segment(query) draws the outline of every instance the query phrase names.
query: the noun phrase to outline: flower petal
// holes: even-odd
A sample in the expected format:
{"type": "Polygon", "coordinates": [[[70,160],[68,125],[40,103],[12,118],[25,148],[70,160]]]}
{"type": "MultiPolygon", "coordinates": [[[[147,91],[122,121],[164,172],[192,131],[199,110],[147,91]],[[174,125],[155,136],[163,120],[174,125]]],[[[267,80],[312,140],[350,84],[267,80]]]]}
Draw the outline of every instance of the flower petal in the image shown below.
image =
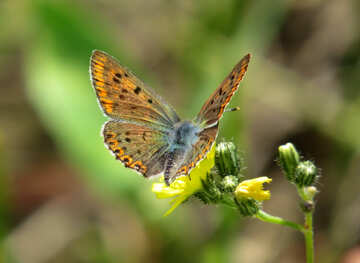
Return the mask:
{"type": "Polygon", "coordinates": [[[190,172],[189,176],[184,176],[178,177],[169,187],[164,183],[162,177],[159,183],[153,183],[152,188],[152,193],[153,191],[158,199],[170,198],[175,197],[171,202],[172,206],[165,214],[165,216],[169,215],[173,210],[192,195],[202,190],[203,186],[202,184],[202,180],[205,180],[207,175],[215,164],[215,143],[205,158],[197,164],[197,166],[190,172]]]}
{"type": "Polygon", "coordinates": [[[270,191],[266,190],[263,189],[263,184],[265,183],[269,183],[273,180],[272,179],[267,177],[260,177],[256,178],[242,181],[237,187],[235,191],[235,195],[238,199],[245,198],[252,198],[258,201],[262,201],[270,199],[271,193],[270,195],[270,191]]]}

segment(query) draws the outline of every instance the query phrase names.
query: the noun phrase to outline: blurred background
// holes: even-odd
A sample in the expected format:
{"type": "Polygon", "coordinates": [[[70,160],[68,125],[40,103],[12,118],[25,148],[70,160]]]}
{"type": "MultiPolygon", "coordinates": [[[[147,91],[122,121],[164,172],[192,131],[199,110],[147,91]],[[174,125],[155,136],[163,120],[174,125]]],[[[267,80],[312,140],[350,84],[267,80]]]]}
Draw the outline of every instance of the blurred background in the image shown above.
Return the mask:
{"type": "Polygon", "coordinates": [[[295,190],[283,177],[275,163],[278,145],[292,141],[306,158],[314,161],[322,170],[315,216],[316,262],[360,262],[360,3],[355,0],[308,0],[302,1],[270,0],[213,0],[183,1],[153,0],[118,1],[110,0],[93,1],[1,0],[0,5],[0,247],[1,262],[31,263],[116,262],[305,262],[303,237],[292,230],[251,219],[242,219],[236,211],[220,206],[206,206],[196,201],[187,202],[167,217],[161,217],[169,207],[168,200],[157,200],[151,190],[151,182],[124,168],[104,147],[100,129],[106,119],[100,110],[89,78],[89,58],[93,49],[103,50],[116,57],[171,104],[182,118],[193,118],[211,93],[245,54],[251,53],[252,57],[247,74],[238,93],[233,97],[230,106],[240,106],[241,111],[226,114],[222,120],[218,140],[234,140],[238,146],[245,164],[247,177],[266,176],[273,178],[271,186],[272,199],[264,203],[264,211],[298,222],[303,220],[295,190]]]}

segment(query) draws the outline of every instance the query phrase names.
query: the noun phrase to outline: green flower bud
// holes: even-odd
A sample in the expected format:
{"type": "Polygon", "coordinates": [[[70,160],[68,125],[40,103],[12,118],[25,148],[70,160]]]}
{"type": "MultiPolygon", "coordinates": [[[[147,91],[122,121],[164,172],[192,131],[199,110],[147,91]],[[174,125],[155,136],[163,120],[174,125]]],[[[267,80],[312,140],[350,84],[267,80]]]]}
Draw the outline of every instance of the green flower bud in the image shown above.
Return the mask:
{"type": "Polygon", "coordinates": [[[201,179],[202,186],[203,190],[198,192],[194,195],[197,197],[206,204],[214,203],[218,203],[223,197],[222,193],[218,186],[218,182],[216,181],[215,176],[211,173],[210,172],[205,180],[201,179]]]}
{"type": "Polygon", "coordinates": [[[296,167],[295,172],[295,183],[300,187],[307,186],[311,186],[315,181],[317,174],[317,167],[310,161],[306,161],[302,162],[296,167]]]}
{"type": "Polygon", "coordinates": [[[220,175],[224,177],[228,175],[232,175],[236,176],[239,174],[240,170],[240,163],[237,154],[237,149],[234,143],[230,142],[221,142],[223,143],[219,143],[216,147],[215,158],[215,163],[220,175]]]}
{"type": "Polygon", "coordinates": [[[318,192],[317,188],[314,186],[307,186],[309,187],[305,187],[304,192],[307,197],[308,200],[312,200],[318,192]]]}
{"type": "Polygon", "coordinates": [[[222,188],[224,192],[233,192],[236,188],[239,183],[239,178],[235,176],[231,175],[229,175],[224,177],[221,183],[221,188],[222,188]]]}
{"type": "Polygon", "coordinates": [[[236,203],[238,208],[241,215],[245,217],[246,216],[252,216],[258,213],[259,209],[260,209],[259,204],[257,201],[251,198],[237,199],[235,197],[235,203],[236,203]]]}
{"type": "Polygon", "coordinates": [[[295,170],[297,166],[298,166],[300,161],[300,157],[295,147],[292,143],[288,143],[284,145],[283,145],[278,148],[279,154],[279,164],[283,170],[285,174],[285,175],[289,181],[294,182],[295,178],[295,170]]]}

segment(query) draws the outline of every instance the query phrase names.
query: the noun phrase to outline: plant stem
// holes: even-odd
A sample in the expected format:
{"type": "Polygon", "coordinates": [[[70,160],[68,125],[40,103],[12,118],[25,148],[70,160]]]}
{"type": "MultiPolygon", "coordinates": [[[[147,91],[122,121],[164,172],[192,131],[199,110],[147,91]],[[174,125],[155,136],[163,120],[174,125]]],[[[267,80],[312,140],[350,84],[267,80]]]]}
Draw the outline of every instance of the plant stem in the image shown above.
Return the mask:
{"type": "MultiPolygon", "coordinates": [[[[303,210],[304,212],[305,218],[304,229],[303,233],[305,238],[306,258],[306,262],[309,263],[313,263],[314,261],[314,251],[313,230],[313,213],[314,209],[311,205],[311,207],[312,208],[303,210]]],[[[308,196],[310,195],[306,193],[305,187],[297,187],[297,188],[299,195],[305,203],[313,202],[313,196],[308,196]]]]}
{"type": "Polygon", "coordinates": [[[255,216],[259,219],[265,222],[282,225],[289,227],[302,232],[305,234],[306,230],[303,226],[298,224],[294,222],[288,221],[276,216],[273,216],[267,213],[262,210],[259,210],[257,214],[255,216]]]}
{"type": "Polygon", "coordinates": [[[305,231],[302,233],[304,233],[306,249],[306,262],[309,263],[313,263],[314,261],[314,251],[313,232],[313,222],[312,224],[313,219],[312,216],[313,218],[312,212],[309,212],[305,213],[305,231]]]}

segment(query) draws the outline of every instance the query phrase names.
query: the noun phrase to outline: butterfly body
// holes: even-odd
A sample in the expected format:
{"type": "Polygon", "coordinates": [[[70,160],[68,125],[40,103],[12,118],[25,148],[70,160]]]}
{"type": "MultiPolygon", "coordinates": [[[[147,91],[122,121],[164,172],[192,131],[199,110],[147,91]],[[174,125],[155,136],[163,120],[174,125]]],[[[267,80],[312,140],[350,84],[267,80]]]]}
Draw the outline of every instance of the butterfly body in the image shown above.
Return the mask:
{"type": "Polygon", "coordinates": [[[174,126],[173,133],[170,139],[171,150],[178,148],[190,148],[195,144],[198,139],[198,134],[201,130],[199,126],[189,121],[183,121],[176,123],[174,126]]]}
{"type": "Polygon", "coordinates": [[[192,149],[196,143],[199,139],[198,135],[201,130],[199,126],[194,123],[190,121],[180,121],[174,125],[174,127],[169,136],[169,147],[167,151],[167,161],[165,166],[164,175],[165,182],[170,185],[172,178],[176,178],[176,173],[186,158],[191,152],[192,149]]]}
{"type": "Polygon", "coordinates": [[[151,177],[163,173],[165,181],[169,186],[180,175],[188,175],[198,162],[204,158],[216,139],[218,128],[218,123],[230,99],[236,90],[247,69],[250,55],[245,56],[234,68],[205,103],[193,121],[182,121],[170,105],[142,82],[132,73],[127,69],[119,64],[115,59],[103,52],[95,50],[92,55],[90,65],[90,72],[93,85],[100,105],[106,116],[112,118],[103,125],[104,143],[115,156],[119,160],[127,167],[134,169],[146,177],[151,177]]]}

